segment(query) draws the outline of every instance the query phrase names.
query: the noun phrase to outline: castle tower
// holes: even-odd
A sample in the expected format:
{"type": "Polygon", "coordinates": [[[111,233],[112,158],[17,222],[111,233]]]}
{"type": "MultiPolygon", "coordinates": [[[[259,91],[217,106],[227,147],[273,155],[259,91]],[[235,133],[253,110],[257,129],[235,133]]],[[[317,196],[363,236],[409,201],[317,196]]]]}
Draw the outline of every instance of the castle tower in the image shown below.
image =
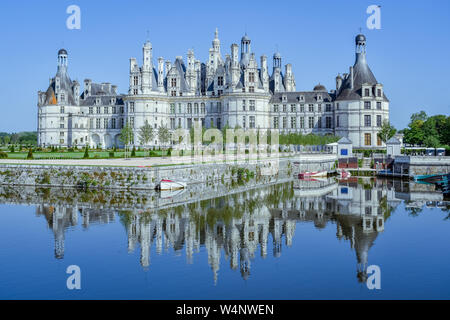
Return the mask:
{"type": "Polygon", "coordinates": [[[241,41],[241,62],[240,60],[241,66],[246,67],[248,64],[250,59],[251,47],[251,41],[249,37],[248,37],[246,33],[242,38],[241,41]]]}
{"type": "Polygon", "coordinates": [[[269,86],[269,77],[267,61],[267,57],[264,55],[262,56],[261,57],[261,82],[263,83],[263,87],[265,91],[267,91],[269,86]]]}
{"type": "Polygon", "coordinates": [[[146,42],[143,47],[143,57],[142,78],[142,93],[145,94],[149,94],[151,90],[151,82],[152,60],[152,46],[150,42],[151,41],[146,41],[146,42]]]}

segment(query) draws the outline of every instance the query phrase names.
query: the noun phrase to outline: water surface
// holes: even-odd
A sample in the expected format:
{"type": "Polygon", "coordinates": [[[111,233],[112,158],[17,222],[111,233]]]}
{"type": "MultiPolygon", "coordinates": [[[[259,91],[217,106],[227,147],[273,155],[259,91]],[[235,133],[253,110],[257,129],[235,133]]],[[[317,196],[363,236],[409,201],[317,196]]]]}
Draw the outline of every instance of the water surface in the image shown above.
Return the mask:
{"type": "Polygon", "coordinates": [[[213,186],[205,187],[201,201],[188,190],[184,194],[162,194],[139,192],[94,192],[58,189],[0,188],[0,299],[450,299],[450,233],[449,204],[430,186],[416,185],[398,181],[352,179],[344,182],[331,179],[323,182],[286,182],[259,187],[249,187],[227,196],[207,198],[213,186]],[[81,269],[81,290],[68,290],[66,268],[77,264],[81,269]],[[381,271],[381,290],[369,290],[366,284],[369,265],[378,265],[381,271]]]}

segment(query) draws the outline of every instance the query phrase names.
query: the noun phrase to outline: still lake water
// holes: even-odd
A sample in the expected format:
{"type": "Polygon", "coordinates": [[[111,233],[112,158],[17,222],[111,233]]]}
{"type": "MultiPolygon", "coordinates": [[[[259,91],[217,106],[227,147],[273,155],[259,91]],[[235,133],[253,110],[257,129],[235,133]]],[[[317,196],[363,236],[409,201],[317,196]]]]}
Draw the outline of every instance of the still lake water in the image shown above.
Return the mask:
{"type": "MultiPolygon", "coordinates": [[[[426,186],[397,181],[352,179],[344,182],[331,179],[324,182],[311,182],[303,185],[297,182],[270,185],[222,197],[169,205],[151,209],[144,209],[163,195],[146,194],[131,197],[125,193],[95,192],[55,189],[0,188],[0,299],[450,299],[450,203],[442,201],[442,195],[426,186]],[[366,285],[367,269],[371,265],[378,265],[381,271],[381,290],[369,290],[366,285]],[[66,268],[77,264],[81,269],[81,290],[68,290],[66,268]]],[[[175,200],[179,195],[168,195],[175,200]]]]}

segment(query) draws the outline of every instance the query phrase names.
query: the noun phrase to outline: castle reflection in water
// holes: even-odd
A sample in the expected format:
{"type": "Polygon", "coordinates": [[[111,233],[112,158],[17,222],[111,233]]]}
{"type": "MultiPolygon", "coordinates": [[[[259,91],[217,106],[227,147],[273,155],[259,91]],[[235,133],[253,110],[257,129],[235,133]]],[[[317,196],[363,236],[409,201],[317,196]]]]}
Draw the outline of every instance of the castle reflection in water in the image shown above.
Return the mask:
{"type": "Polygon", "coordinates": [[[80,224],[87,229],[91,223],[110,223],[119,219],[126,229],[129,252],[140,250],[140,264],[146,269],[151,267],[151,253],[161,254],[171,248],[178,254],[185,252],[187,263],[193,263],[196,254],[203,246],[207,252],[209,264],[212,270],[214,281],[217,281],[222,250],[232,269],[239,270],[242,277],[246,280],[250,275],[255,255],[280,257],[284,247],[291,247],[298,222],[308,222],[320,229],[331,223],[336,225],[336,235],[338,239],[345,239],[356,254],[358,281],[365,281],[370,249],[379,233],[384,231],[386,221],[401,202],[410,192],[405,190],[404,182],[390,182],[383,180],[366,180],[362,182],[355,179],[340,181],[331,179],[321,182],[296,181],[259,188],[227,196],[157,209],[120,210],[103,205],[99,208],[93,208],[88,205],[68,205],[60,201],[57,205],[37,204],[37,214],[45,216],[55,238],[55,257],[61,260],[64,256],[65,231],[80,224]],[[269,253],[268,245],[270,240],[273,244],[269,253]]]}

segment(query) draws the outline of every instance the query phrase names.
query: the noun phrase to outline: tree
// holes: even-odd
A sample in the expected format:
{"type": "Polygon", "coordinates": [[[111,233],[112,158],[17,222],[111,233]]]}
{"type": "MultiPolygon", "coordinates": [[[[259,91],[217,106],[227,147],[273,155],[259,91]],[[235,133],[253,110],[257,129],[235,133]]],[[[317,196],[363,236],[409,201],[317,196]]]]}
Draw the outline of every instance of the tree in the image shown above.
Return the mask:
{"type": "Polygon", "coordinates": [[[420,111],[420,112],[412,114],[410,120],[411,118],[411,120],[410,124],[416,121],[426,121],[428,117],[425,111],[420,111]]]}
{"type": "Polygon", "coordinates": [[[88,147],[86,144],[85,151],[83,157],[83,159],[88,159],[89,157],[89,152],[88,147]]]}
{"type": "Polygon", "coordinates": [[[385,143],[394,136],[397,131],[394,126],[391,125],[388,120],[385,120],[382,125],[379,132],[378,133],[378,137],[385,143]]]}
{"type": "Polygon", "coordinates": [[[165,126],[160,126],[158,129],[158,138],[161,144],[165,144],[169,141],[170,137],[170,133],[167,127],[165,126]]]}
{"type": "Polygon", "coordinates": [[[438,138],[438,137],[431,135],[427,136],[426,136],[423,142],[423,144],[427,147],[434,148],[438,148],[440,146],[440,142],[438,138]]]}
{"type": "Polygon", "coordinates": [[[126,146],[127,146],[133,143],[134,141],[133,129],[131,127],[128,123],[122,128],[120,135],[120,141],[126,146]]]}
{"type": "Polygon", "coordinates": [[[138,135],[139,139],[139,143],[143,146],[147,146],[149,143],[149,142],[153,140],[155,133],[154,135],[154,131],[151,125],[146,121],[146,122],[139,130],[138,135]]]}

